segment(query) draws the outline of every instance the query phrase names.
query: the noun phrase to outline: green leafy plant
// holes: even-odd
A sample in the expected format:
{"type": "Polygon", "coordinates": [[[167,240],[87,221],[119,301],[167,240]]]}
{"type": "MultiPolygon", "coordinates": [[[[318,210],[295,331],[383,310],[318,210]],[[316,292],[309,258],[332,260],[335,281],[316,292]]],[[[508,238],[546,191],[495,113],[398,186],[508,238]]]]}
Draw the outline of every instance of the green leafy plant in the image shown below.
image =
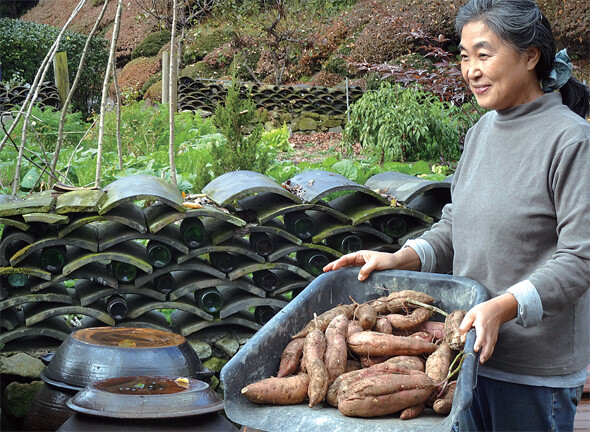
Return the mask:
{"type": "Polygon", "coordinates": [[[265,173],[271,162],[270,154],[262,149],[261,140],[264,130],[261,124],[255,122],[257,114],[255,104],[251,98],[241,99],[239,89],[239,84],[234,80],[229,87],[224,103],[218,103],[213,120],[216,127],[226,140],[222,141],[211,142],[208,148],[210,159],[205,158],[200,161],[198,169],[199,177],[195,183],[195,187],[199,190],[214,178],[228,172],[239,170],[250,170],[265,173]]]}
{"type": "Polygon", "coordinates": [[[379,164],[389,161],[424,160],[457,160],[460,155],[460,143],[468,125],[463,121],[464,117],[460,109],[453,105],[441,101],[436,95],[423,91],[419,87],[405,88],[399,85],[384,83],[379,90],[366,92],[361,99],[350,107],[350,121],[347,123],[344,134],[346,144],[360,142],[364,152],[378,160],[379,164]]]}
{"type": "MultiPolygon", "coordinates": [[[[43,59],[60,32],[58,28],[28,21],[0,18],[0,62],[2,66],[2,78],[9,81],[15,75],[26,82],[32,83],[43,59]]],[[[79,111],[86,115],[90,113],[100,99],[99,95],[102,88],[102,81],[108,57],[106,39],[94,37],[91,41],[89,49],[91,55],[87,56],[86,63],[76,93],[72,99],[73,109],[79,111]]],[[[69,68],[69,80],[73,82],[86,40],[86,36],[67,30],[61,41],[59,50],[67,53],[69,68]]],[[[51,67],[45,80],[53,81],[53,71],[51,67]]]]}
{"type": "Polygon", "coordinates": [[[137,58],[144,57],[153,57],[157,55],[160,50],[166,43],[170,42],[171,32],[166,29],[162,30],[149,35],[132,50],[131,57],[132,60],[137,58]]]}

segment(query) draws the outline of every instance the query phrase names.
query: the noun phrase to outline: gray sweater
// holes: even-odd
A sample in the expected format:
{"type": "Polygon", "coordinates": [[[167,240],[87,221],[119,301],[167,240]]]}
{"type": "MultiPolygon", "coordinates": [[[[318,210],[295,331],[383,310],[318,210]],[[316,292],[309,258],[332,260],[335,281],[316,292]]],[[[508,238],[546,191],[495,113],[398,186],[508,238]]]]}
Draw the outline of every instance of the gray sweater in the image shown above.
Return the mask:
{"type": "Polygon", "coordinates": [[[437,272],[449,272],[476,280],[486,287],[491,297],[504,293],[508,287],[528,279],[537,290],[543,306],[543,320],[537,325],[525,328],[513,320],[502,325],[494,353],[485,365],[512,373],[544,376],[572,374],[587,367],[590,358],[590,124],[563,105],[559,93],[549,93],[530,103],[506,110],[489,112],[467,133],[464,151],[452,183],[452,203],[445,207],[441,220],[421,237],[434,248],[437,272]]]}

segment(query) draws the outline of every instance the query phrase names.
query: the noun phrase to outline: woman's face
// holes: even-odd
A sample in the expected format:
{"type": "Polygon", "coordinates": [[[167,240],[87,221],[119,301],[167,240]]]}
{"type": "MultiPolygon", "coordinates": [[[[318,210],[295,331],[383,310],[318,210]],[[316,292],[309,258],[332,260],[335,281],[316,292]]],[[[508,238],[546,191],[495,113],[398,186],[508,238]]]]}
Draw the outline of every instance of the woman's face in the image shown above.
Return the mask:
{"type": "Polygon", "coordinates": [[[539,50],[533,47],[524,53],[520,53],[512,46],[500,39],[487,25],[480,21],[475,21],[467,24],[463,27],[460,46],[462,75],[482,108],[500,110],[513,107],[530,102],[543,95],[534,69],[539,59],[539,50]]]}

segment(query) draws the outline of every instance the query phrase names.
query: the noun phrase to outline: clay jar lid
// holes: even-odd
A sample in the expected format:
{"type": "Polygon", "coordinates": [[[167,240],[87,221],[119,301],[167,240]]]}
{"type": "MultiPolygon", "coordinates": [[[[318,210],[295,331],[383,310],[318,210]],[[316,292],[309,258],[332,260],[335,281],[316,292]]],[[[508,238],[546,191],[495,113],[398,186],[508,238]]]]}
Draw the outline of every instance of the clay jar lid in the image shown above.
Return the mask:
{"type": "Polygon", "coordinates": [[[41,377],[47,383],[61,387],[78,390],[90,384],[110,378],[142,375],[176,377],[180,376],[208,381],[214,373],[203,366],[195,351],[184,337],[178,334],[155,329],[124,327],[95,327],[78,330],[70,334],[57,350],[41,377]]]}
{"type": "Polygon", "coordinates": [[[154,376],[132,376],[113,378],[97,382],[85,388],[66,402],[67,406],[74,411],[85,414],[103,417],[135,419],[149,419],[191,416],[221,411],[223,407],[223,401],[207,383],[189,378],[177,378],[154,376]]]}

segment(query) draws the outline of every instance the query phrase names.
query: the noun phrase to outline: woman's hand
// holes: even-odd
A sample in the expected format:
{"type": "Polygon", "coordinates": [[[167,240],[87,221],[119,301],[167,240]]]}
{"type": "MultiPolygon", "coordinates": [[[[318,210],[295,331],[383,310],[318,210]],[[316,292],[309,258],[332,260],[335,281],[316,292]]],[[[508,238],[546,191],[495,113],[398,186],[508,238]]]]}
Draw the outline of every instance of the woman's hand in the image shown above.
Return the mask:
{"type": "Polygon", "coordinates": [[[408,247],[393,253],[363,250],[344,255],[338,259],[326,265],[322,270],[325,272],[351,266],[357,266],[361,267],[358,277],[360,281],[366,280],[372,271],[379,270],[396,269],[415,270],[419,270],[420,266],[420,259],[414,250],[408,247]]]}
{"type": "Polygon", "coordinates": [[[495,345],[497,341],[500,325],[517,317],[517,313],[518,303],[515,297],[510,293],[506,293],[477,305],[468,311],[463,320],[459,328],[464,340],[468,331],[473,327],[476,331],[476,339],[474,345],[474,351],[480,352],[480,363],[482,364],[490,358],[494,350],[495,345]]]}

